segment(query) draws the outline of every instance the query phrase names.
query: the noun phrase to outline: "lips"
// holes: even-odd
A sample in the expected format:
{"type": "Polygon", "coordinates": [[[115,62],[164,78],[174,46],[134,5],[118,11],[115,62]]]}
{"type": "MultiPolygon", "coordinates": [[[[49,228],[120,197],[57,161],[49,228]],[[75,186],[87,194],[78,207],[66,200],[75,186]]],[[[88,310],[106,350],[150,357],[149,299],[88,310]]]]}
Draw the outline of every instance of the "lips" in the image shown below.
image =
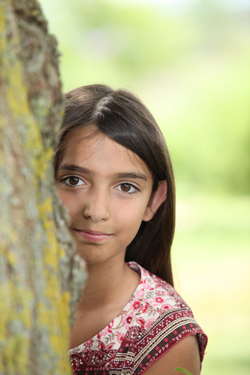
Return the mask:
{"type": "Polygon", "coordinates": [[[101,242],[106,240],[112,236],[112,234],[110,234],[98,231],[87,230],[83,230],[73,229],[80,237],[90,242],[101,242]]]}

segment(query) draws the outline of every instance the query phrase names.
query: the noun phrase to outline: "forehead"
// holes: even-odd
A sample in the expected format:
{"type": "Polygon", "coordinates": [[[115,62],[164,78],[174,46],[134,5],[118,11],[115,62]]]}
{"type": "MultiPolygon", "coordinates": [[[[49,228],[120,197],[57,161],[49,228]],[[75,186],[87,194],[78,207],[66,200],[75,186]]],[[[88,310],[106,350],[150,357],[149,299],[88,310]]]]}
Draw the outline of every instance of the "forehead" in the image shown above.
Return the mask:
{"type": "Polygon", "coordinates": [[[95,163],[101,163],[104,168],[105,164],[109,169],[117,169],[116,173],[128,169],[142,171],[146,176],[151,178],[152,176],[151,172],[145,163],[137,154],[116,142],[103,133],[94,125],[90,125],[85,127],[80,127],[73,130],[68,134],[60,164],[64,163],[77,164],[75,165],[81,164],[90,165],[95,163]]]}

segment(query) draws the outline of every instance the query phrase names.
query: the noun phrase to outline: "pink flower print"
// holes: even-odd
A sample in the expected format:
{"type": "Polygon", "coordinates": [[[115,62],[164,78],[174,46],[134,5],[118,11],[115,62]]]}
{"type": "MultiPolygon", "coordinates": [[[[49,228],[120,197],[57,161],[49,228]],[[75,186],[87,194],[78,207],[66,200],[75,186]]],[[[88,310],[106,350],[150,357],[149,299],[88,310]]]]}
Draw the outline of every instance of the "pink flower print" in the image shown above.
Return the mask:
{"type": "Polygon", "coordinates": [[[101,340],[97,340],[97,345],[99,350],[101,350],[105,349],[105,345],[101,340]]]}
{"type": "Polygon", "coordinates": [[[146,302],[141,308],[141,312],[143,313],[147,313],[146,312],[148,309],[148,305],[146,302]]]}
{"type": "Polygon", "coordinates": [[[159,279],[158,282],[155,287],[156,289],[161,288],[163,287],[164,289],[165,283],[166,282],[161,282],[159,279]]]}
{"type": "Polygon", "coordinates": [[[136,297],[142,297],[144,293],[144,289],[141,289],[136,292],[136,297]]]}
{"type": "Polygon", "coordinates": [[[161,290],[157,291],[156,294],[157,296],[161,296],[165,294],[165,291],[161,290]]]}
{"type": "Polygon", "coordinates": [[[147,321],[146,319],[145,325],[146,326],[144,326],[146,330],[150,328],[150,327],[155,321],[155,319],[148,319],[147,321]]]}
{"type": "Polygon", "coordinates": [[[114,342],[113,342],[109,344],[105,347],[104,347],[106,351],[112,350],[112,349],[115,344],[114,342]]]}
{"type": "Polygon", "coordinates": [[[110,344],[105,345],[105,343],[100,340],[97,340],[98,348],[100,350],[105,350],[107,351],[112,349],[115,343],[114,342],[108,343],[110,344]]]}
{"type": "Polygon", "coordinates": [[[132,320],[132,317],[130,315],[126,320],[127,323],[130,324],[132,320]]]}
{"type": "Polygon", "coordinates": [[[131,316],[126,317],[123,322],[125,326],[126,330],[127,329],[129,328],[131,323],[133,319],[133,316],[129,315],[131,316]]]}
{"type": "Polygon", "coordinates": [[[137,300],[132,303],[132,307],[134,310],[138,310],[140,306],[140,301],[137,300]]]}
{"type": "Polygon", "coordinates": [[[148,274],[152,277],[150,278],[155,278],[155,275],[153,274],[149,271],[148,270],[148,274]]]}
{"type": "Polygon", "coordinates": [[[165,300],[161,297],[156,297],[155,300],[157,303],[163,303],[164,301],[165,300]]]}
{"type": "Polygon", "coordinates": [[[113,326],[113,321],[108,325],[107,329],[108,327],[107,331],[110,333],[112,333],[112,329],[111,329],[113,326]]]}
{"type": "Polygon", "coordinates": [[[117,332],[116,335],[117,340],[121,345],[123,340],[124,338],[124,334],[120,333],[122,332],[117,332]]]}
{"type": "Polygon", "coordinates": [[[169,304],[165,304],[161,307],[165,310],[167,310],[173,307],[173,306],[169,304]]]}
{"type": "Polygon", "coordinates": [[[93,341],[91,338],[90,340],[86,341],[86,346],[90,348],[92,345],[93,341]]]}
{"type": "Polygon", "coordinates": [[[151,287],[151,285],[150,285],[145,281],[144,280],[145,284],[143,285],[144,291],[150,289],[151,287]]]}
{"type": "Polygon", "coordinates": [[[99,332],[97,336],[99,340],[102,336],[106,336],[108,333],[112,333],[112,332],[109,327],[108,325],[107,327],[105,327],[100,333],[99,332]]]}
{"type": "Polygon", "coordinates": [[[141,318],[137,318],[136,321],[137,322],[138,322],[143,328],[145,324],[145,320],[144,319],[140,317],[141,318]]]}

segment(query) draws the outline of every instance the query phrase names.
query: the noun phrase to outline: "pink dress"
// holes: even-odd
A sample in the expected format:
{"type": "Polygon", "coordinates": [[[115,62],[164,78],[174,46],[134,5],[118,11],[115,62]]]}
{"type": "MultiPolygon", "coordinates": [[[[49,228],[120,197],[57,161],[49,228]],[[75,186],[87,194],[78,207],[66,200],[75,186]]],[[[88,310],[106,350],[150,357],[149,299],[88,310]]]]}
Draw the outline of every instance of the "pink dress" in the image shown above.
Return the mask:
{"type": "Polygon", "coordinates": [[[133,261],[127,264],[141,275],[141,280],[131,299],[118,316],[106,327],[93,338],[69,351],[74,375],[116,375],[131,374],[141,375],[158,359],[187,336],[192,335],[197,335],[199,345],[201,364],[202,362],[207,342],[207,337],[195,320],[191,310],[175,290],[167,282],[152,274],[133,261]]]}

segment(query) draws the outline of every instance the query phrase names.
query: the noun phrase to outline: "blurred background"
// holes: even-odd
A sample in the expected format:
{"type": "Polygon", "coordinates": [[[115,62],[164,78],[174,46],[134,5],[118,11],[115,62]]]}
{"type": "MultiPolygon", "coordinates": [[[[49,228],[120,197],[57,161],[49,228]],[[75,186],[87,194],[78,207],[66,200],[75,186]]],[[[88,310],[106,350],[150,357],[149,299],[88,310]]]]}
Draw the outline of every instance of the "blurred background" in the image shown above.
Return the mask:
{"type": "Polygon", "coordinates": [[[71,0],[39,0],[49,23],[49,29],[57,38],[61,55],[61,74],[64,92],[79,86],[94,83],[101,83],[130,90],[139,96],[152,112],[164,133],[172,158],[176,177],[177,193],[177,226],[173,249],[173,257],[176,288],[192,308],[197,320],[209,337],[209,341],[202,371],[203,375],[250,375],[250,170],[250,2],[241,0],[140,0],[93,0],[89,1],[71,0]]]}

